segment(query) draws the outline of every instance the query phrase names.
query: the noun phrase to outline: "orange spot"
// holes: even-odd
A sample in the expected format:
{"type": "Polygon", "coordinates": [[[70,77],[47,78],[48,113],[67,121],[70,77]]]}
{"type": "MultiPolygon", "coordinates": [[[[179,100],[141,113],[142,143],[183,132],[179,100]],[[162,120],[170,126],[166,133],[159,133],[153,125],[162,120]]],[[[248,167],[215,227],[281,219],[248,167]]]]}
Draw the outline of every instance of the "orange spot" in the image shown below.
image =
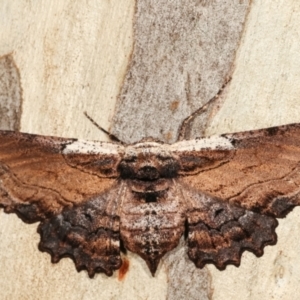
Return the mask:
{"type": "Polygon", "coordinates": [[[176,100],[172,102],[169,107],[174,113],[175,109],[176,111],[179,105],[179,101],[177,100],[176,100]]]}
{"type": "Polygon", "coordinates": [[[166,141],[170,141],[172,138],[172,133],[170,132],[166,133],[164,136],[166,140],[166,141]]]}
{"type": "Polygon", "coordinates": [[[125,258],[123,258],[122,266],[120,267],[118,275],[118,279],[119,281],[123,280],[129,269],[129,264],[130,266],[129,260],[128,260],[125,258]]]}

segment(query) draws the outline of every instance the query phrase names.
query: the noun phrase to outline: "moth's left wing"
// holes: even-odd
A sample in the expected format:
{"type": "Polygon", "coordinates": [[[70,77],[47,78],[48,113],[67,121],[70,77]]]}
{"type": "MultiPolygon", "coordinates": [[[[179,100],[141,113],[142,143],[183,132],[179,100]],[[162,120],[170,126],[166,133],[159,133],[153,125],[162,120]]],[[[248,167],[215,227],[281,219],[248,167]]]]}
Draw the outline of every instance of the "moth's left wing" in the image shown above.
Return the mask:
{"type": "Polygon", "coordinates": [[[248,250],[260,257],[263,253],[263,248],[267,245],[275,244],[277,239],[275,229],[278,224],[277,220],[273,217],[257,213],[225,202],[221,200],[191,189],[179,183],[178,186],[181,191],[186,202],[187,209],[186,215],[188,230],[188,254],[190,258],[197,266],[201,268],[207,263],[214,263],[218,269],[223,270],[229,264],[239,266],[243,251],[248,250]]]}
{"type": "Polygon", "coordinates": [[[296,124],[248,132],[230,134],[191,141],[180,142],[171,146],[173,154],[177,156],[181,165],[180,176],[178,186],[182,191],[187,207],[186,217],[188,224],[188,254],[198,267],[202,267],[207,263],[213,263],[220,269],[224,269],[227,264],[239,265],[243,250],[250,250],[258,256],[262,255],[264,246],[276,243],[276,234],[277,218],[283,217],[297,205],[300,205],[300,125],[296,124]]]}
{"type": "Polygon", "coordinates": [[[258,256],[262,255],[264,246],[276,243],[276,237],[275,228],[277,224],[276,218],[284,217],[295,206],[300,204],[300,124],[290,125],[239,133],[230,134],[191,141],[184,141],[170,146],[180,163],[180,177],[178,181],[178,186],[182,191],[188,208],[186,214],[188,225],[188,254],[198,267],[202,267],[207,263],[213,263],[220,269],[224,269],[227,264],[239,265],[243,250],[250,250],[258,256]]]}
{"type": "Polygon", "coordinates": [[[277,217],[283,217],[295,206],[300,204],[300,123],[240,133],[228,134],[190,141],[183,141],[170,146],[174,154],[178,156],[181,166],[181,181],[193,189],[223,200],[224,202],[239,206],[259,213],[277,217]]]}
{"type": "Polygon", "coordinates": [[[7,131],[0,131],[0,205],[7,212],[16,212],[25,222],[36,222],[60,213],[64,207],[71,207],[86,201],[92,196],[101,194],[112,187],[115,183],[115,178],[118,174],[117,165],[121,158],[123,151],[123,147],[113,143],[95,142],[89,142],[53,137],[47,137],[7,131]]]}

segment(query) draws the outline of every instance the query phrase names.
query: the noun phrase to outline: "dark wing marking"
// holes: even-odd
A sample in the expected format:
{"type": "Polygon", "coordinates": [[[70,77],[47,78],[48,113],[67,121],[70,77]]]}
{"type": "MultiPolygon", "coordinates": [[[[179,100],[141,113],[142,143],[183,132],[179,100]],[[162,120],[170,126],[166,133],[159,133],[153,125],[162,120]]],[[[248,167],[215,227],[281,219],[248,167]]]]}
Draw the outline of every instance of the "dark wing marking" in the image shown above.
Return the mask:
{"type": "Polygon", "coordinates": [[[88,147],[82,142],[72,139],[67,139],[34,135],[4,131],[0,131],[0,206],[4,207],[6,212],[16,212],[25,222],[34,222],[59,213],[65,207],[71,207],[75,204],[83,202],[95,195],[101,194],[115,184],[115,178],[103,177],[108,165],[100,162],[105,161],[112,165],[112,155],[115,162],[118,160],[123,150],[121,146],[109,143],[94,142],[90,142],[88,147]],[[82,158],[83,163],[78,162],[79,167],[73,160],[79,151],[83,151],[82,158]],[[91,171],[90,165],[94,165],[94,169],[91,171]],[[96,165],[98,168],[98,174],[95,168],[96,165]]]}
{"type": "Polygon", "coordinates": [[[205,195],[182,186],[181,188],[188,207],[186,215],[188,223],[188,255],[198,268],[202,268],[207,263],[213,263],[218,269],[223,270],[229,263],[239,267],[243,251],[247,250],[252,252],[257,256],[263,255],[263,248],[267,245],[271,245],[276,243],[276,236],[275,229],[278,223],[274,217],[263,215],[226,203],[221,200],[205,195]]]}
{"type": "Polygon", "coordinates": [[[208,139],[192,141],[180,142],[171,146],[174,154],[178,156],[180,161],[184,163],[186,154],[189,156],[190,168],[193,172],[182,169],[181,174],[181,181],[193,189],[223,200],[224,202],[236,205],[255,212],[277,217],[283,217],[296,205],[300,205],[300,124],[282,126],[247,132],[228,134],[208,139]],[[187,152],[186,148],[189,143],[195,146],[193,150],[190,145],[187,152]],[[208,154],[205,161],[206,153],[208,154]]]}
{"type": "Polygon", "coordinates": [[[122,263],[120,255],[120,219],[118,215],[118,208],[119,202],[122,196],[122,184],[118,184],[107,192],[89,199],[88,201],[76,207],[64,209],[61,213],[49,219],[42,221],[38,228],[41,238],[39,249],[47,252],[51,254],[53,263],[57,263],[62,258],[67,256],[72,258],[76,266],[77,272],[86,269],[90,277],[94,277],[96,272],[103,272],[110,277],[113,273],[113,271],[119,269],[122,263]]]}

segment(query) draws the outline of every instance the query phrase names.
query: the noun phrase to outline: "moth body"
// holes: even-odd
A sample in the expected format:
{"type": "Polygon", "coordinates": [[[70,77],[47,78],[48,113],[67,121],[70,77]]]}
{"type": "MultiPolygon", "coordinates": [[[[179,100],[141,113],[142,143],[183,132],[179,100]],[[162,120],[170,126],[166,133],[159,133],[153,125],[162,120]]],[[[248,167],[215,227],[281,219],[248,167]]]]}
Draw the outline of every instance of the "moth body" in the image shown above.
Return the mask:
{"type": "Polygon", "coordinates": [[[0,206],[8,213],[14,212],[27,223],[40,222],[38,228],[41,238],[38,249],[48,252],[55,263],[67,256],[72,258],[78,271],[85,269],[92,278],[98,271],[110,275],[122,265],[121,240],[125,248],[140,255],[148,265],[150,272],[154,275],[161,259],[167,252],[175,248],[185,231],[189,258],[200,268],[211,262],[221,271],[229,264],[239,266],[243,251],[248,250],[259,256],[263,254],[263,247],[277,243],[275,229],[278,224],[276,218],[282,218],[300,203],[300,123],[278,127],[179,142],[171,145],[160,143],[150,139],[131,145],[41,136],[0,130],[0,206]]]}

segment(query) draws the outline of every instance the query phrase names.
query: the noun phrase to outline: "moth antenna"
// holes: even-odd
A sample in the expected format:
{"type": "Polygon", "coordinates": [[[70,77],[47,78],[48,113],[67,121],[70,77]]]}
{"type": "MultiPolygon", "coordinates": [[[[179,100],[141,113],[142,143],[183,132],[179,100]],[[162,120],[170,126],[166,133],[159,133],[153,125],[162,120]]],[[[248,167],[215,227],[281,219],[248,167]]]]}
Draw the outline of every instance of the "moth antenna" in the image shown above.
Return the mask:
{"type": "Polygon", "coordinates": [[[114,135],[109,132],[103,128],[98,124],[88,115],[86,111],[84,111],[84,115],[91,121],[94,126],[96,126],[96,127],[107,135],[108,135],[111,140],[113,141],[120,142],[118,143],[124,144],[124,142],[120,140],[114,135]]]}
{"type": "Polygon", "coordinates": [[[231,77],[228,77],[225,82],[222,86],[221,88],[215,96],[209,100],[206,104],[202,106],[185,119],[183,121],[179,129],[179,132],[178,136],[177,141],[181,141],[186,139],[186,133],[190,123],[193,121],[195,117],[201,113],[206,112],[207,110],[213,102],[217,100],[222,93],[224,89],[231,80],[231,77]]]}

